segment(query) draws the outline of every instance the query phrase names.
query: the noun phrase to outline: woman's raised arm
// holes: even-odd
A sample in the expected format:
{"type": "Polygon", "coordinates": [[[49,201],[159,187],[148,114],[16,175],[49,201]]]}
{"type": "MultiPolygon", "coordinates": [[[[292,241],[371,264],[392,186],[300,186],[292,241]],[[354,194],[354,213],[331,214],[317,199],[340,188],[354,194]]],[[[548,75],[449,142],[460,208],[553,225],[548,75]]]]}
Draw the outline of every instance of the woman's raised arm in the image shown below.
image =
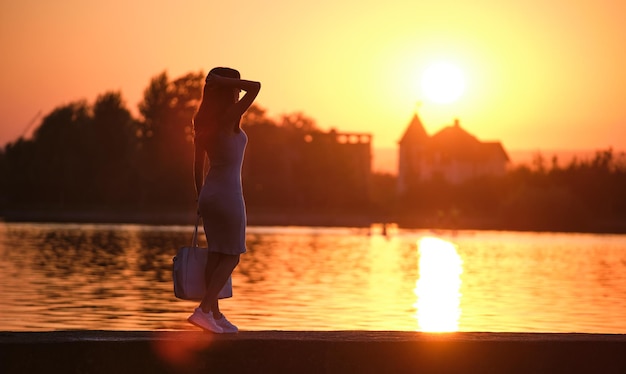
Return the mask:
{"type": "Polygon", "coordinates": [[[210,74],[207,80],[207,84],[213,84],[228,88],[242,90],[246,93],[240,98],[238,102],[231,106],[226,114],[227,118],[234,120],[240,118],[248,108],[249,108],[256,98],[260,90],[261,86],[260,82],[220,76],[215,74],[210,74]]]}

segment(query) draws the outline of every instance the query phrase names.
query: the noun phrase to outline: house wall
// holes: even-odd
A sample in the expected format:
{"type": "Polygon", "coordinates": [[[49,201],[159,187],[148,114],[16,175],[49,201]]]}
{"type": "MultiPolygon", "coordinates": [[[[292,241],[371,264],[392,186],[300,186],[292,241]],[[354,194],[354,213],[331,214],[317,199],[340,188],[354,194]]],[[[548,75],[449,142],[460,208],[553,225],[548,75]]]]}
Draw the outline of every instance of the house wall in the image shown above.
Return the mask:
{"type": "Polygon", "coordinates": [[[439,176],[451,183],[458,184],[476,177],[486,175],[505,175],[507,168],[507,159],[504,157],[499,157],[495,156],[482,162],[465,162],[462,160],[445,158],[439,153],[427,153],[425,148],[414,144],[400,144],[399,150],[397,192],[402,193],[406,192],[410,187],[411,183],[417,182],[426,181],[439,176]]]}

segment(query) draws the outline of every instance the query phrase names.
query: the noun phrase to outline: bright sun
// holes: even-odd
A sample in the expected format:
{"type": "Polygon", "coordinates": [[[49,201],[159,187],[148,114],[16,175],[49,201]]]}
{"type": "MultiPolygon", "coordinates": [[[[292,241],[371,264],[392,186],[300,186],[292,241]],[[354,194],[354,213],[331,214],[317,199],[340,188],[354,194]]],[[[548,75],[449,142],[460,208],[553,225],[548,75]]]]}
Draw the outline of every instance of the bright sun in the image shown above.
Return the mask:
{"type": "Polygon", "coordinates": [[[447,62],[438,62],[429,66],[423,73],[421,82],[422,86],[422,91],[426,98],[436,103],[444,104],[451,103],[459,99],[465,89],[465,80],[462,71],[454,65],[447,62]]]}

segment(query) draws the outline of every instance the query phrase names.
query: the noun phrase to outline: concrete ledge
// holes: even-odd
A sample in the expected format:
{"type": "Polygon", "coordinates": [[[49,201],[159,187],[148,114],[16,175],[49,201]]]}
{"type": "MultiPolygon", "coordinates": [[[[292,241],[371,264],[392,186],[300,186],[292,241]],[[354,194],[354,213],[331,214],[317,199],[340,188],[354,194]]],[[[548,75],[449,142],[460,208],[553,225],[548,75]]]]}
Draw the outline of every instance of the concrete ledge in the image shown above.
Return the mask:
{"type": "Polygon", "coordinates": [[[293,331],[252,331],[229,335],[217,335],[192,331],[57,331],[53,332],[0,332],[0,373],[7,373],[231,373],[499,373],[626,373],[626,335],[594,334],[482,333],[431,334],[414,332],[354,331],[303,332],[293,331]]]}

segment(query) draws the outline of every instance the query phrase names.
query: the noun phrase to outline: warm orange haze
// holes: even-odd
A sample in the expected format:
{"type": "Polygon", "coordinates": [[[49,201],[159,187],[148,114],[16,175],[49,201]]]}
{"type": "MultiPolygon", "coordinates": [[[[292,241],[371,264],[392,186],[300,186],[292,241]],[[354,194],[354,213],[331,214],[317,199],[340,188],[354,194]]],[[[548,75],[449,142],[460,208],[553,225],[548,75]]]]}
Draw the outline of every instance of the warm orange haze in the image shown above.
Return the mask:
{"type": "Polygon", "coordinates": [[[0,14],[2,57],[0,64],[0,145],[15,140],[38,124],[43,116],[58,106],[83,98],[92,102],[99,93],[120,90],[130,110],[134,112],[151,77],[165,70],[173,77],[219,65],[236,66],[244,76],[256,77],[265,85],[257,101],[273,115],[300,111],[316,120],[320,128],[373,133],[373,148],[394,148],[417,107],[429,134],[459,118],[466,130],[482,139],[500,140],[507,150],[589,150],[626,148],[626,50],[626,34],[623,27],[626,2],[513,2],[483,1],[476,3],[445,1],[423,3],[399,1],[372,3],[323,0],[312,5],[306,2],[188,2],[183,5],[170,2],[127,2],[117,1],[93,3],[65,0],[51,3],[3,2],[0,14]],[[437,84],[425,88],[424,73],[441,61],[456,68],[462,80],[452,84],[453,97],[440,97],[427,90],[437,90],[437,84]]]}
{"type": "Polygon", "coordinates": [[[626,74],[626,1],[407,1],[149,1],[6,1],[0,5],[0,374],[7,356],[15,372],[113,371],[111,363],[136,372],[157,372],[154,365],[168,365],[168,370],[229,372],[218,365],[240,362],[258,372],[433,372],[448,363],[465,373],[483,367],[495,372],[573,372],[553,369],[565,363],[581,372],[612,372],[601,365],[626,367],[626,74]],[[296,370],[265,370],[258,365],[261,359],[278,366],[294,361],[296,370]],[[433,362],[415,371],[404,364],[433,362]],[[515,370],[493,370],[495,361],[515,370]],[[341,362],[337,371],[328,364],[330,358],[341,362]],[[76,366],[68,370],[47,359],[76,366]]]}

